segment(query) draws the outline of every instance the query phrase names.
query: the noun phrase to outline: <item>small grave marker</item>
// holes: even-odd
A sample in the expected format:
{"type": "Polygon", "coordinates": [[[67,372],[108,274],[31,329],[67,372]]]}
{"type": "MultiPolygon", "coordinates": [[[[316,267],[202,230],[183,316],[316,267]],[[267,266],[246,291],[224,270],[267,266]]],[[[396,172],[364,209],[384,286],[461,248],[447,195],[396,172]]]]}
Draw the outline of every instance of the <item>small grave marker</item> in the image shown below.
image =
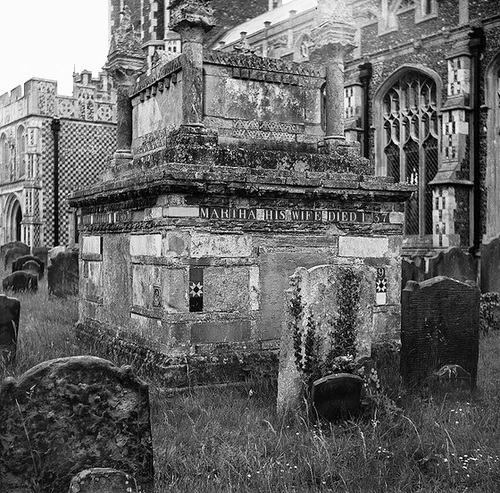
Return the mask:
{"type": "Polygon", "coordinates": [[[139,493],[135,479],[131,475],[119,470],[108,468],[93,468],[82,471],[72,478],[68,493],[139,493]]]}

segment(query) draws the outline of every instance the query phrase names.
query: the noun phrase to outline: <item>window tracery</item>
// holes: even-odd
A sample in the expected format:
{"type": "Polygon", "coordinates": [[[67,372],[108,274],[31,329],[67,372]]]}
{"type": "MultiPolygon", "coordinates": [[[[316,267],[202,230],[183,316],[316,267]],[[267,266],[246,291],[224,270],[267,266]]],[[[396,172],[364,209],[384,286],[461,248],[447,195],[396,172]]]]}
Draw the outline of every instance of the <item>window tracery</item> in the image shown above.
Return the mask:
{"type": "Polygon", "coordinates": [[[437,111],[436,83],[424,74],[412,71],[405,74],[386,92],[383,98],[383,158],[387,174],[397,180],[417,186],[417,190],[406,206],[405,235],[419,235],[432,234],[432,190],[429,183],[436,175],[438,167],[438,151],[439,129],[437,111]]]}

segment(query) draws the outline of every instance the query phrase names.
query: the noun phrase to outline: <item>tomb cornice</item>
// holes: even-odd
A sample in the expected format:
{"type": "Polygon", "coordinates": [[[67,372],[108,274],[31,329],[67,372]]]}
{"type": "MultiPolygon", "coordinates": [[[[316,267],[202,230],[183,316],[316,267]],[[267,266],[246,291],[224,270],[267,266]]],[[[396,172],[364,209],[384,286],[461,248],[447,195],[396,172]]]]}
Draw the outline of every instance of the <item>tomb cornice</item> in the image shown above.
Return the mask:
{"type": "Polygon", "coordinates": [[[237,195],[241,196],[302,198],[373,202],[385,201],[396,202],[404,202],[415,190],[415,186],[399,183],[392,183],[386,177],[360,176],[350,173],[302,173],[281,171],[261,170],[250,171],[246,169],[218,167],[203,170],[196,166],[192,166],[169,164],[168,168],[147,174],[134,175],[124,179],[100,184],[86,191],[74,192],[70,198],[70,206],[75,207],[85,207],[115,203],[130,200],[134,201],[149,196],[156,196],[166,193],[180,192],[198,195],[237,195]]]}

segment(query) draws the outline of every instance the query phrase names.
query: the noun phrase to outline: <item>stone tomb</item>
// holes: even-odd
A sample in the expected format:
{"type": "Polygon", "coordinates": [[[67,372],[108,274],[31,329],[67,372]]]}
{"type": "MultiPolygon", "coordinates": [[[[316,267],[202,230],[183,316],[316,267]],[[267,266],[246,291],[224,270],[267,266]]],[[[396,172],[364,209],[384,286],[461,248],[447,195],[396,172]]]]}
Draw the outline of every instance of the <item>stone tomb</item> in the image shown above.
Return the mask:
{"type": "Polygon", "coordinates": [[[0,359],[7,363],[13,363],[16,357],[17,341],[19,327],[20,311],[20,303],[17,299],[8,297],[4,295],[0,295],[0,359]]]}
{"type": "MultiPolygon", "coordinates": [[[[177,385],[218,382],[244,378],[266,365],[247,364],[251,354],[274,356],[279,347],[283,293],[296,267],[310,267],[363,256],[384,257],[384,252],[394,249],[396,259],[401,247],[403,204],[415,188],[383,177],[374,177],[369,161],[359,156],[358,144],[325,134],[321,111],[325,83],[331,98],[340,74],[321,67],[247,55],[204,51],[203,34],[212,24],[208,1],[175,2],[171,18],[183,41],[182,55],[155,68],[150,75],[133,75],[132,67],[142,68],[141,50],[128,35],[134,29],[125,23],[117,30],[107,63],[118,84],[118,148],[110,166],[93,187],[73,193],[69,204],[79,211],[81,240],[81,299],[77,336],[82,340],[117,346],[120,351],[138,353],[177,385]],[[230,372],[213,370],[233,362],[237,363],[230,372]]],[[[342,127],[342,112],[332,103],[326,113],[327,129],[342,127]]],[[[338,99],[343,102],[343,93],[339,88],[338,99]]],[[[276,368],[267,376],[276,377],[276,368]]]]}
{"type": "Polygon", "coordinates": [[[5,492],[29,493],[33,484],[45,493],[59,493],[68,491],[71,479],[76,472],[92,467],[106,467],[121,470],[135,477],[143,493],[153,493],[153,460],[149,411],[148,387],[135,378],[129,367],[118,368],[108,361],[90,356],[78,356],[47,361],[36,366],[22,375],[17,381],[11,378],[5,380],[0,389],[0,491],[5,492]]]}
{"type": "Polygon", "coordinates": [[[479,305],[480,293],[476,284],[470,281],[461,282],[447,277],[439,276],[420,283],[409,281],[402,293],[401,358],[401,372],[404,384],[409,387],[425,385],[431,385],[445,365],[454,369],[458,364],[470,377],[467,385],[472,388],[476,386],[479,346],[479,305]]]}

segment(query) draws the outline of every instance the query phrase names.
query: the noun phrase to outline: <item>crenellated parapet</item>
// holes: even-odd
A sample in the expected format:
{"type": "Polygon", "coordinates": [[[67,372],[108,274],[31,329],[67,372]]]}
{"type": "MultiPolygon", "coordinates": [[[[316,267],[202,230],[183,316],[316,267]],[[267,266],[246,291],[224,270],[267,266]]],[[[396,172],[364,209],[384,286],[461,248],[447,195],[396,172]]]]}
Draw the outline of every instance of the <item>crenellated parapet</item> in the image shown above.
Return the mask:
{"type": "Polygon", "coordinates": [[[24,92],[19,85],[9,93],[0,96],[0,127],[12,122],[31,115],[64,118],[89,121],[114,123],[116,119],[116,111],[115,106],[116,96],[109,76],[105,73],[99,73],[98,78],[93,78],[91,71],[84,71],[73,75],[73,96],[58,95],[57,82],[52,80],[35,78],[28,80],[24,85],[24,92]]]}

